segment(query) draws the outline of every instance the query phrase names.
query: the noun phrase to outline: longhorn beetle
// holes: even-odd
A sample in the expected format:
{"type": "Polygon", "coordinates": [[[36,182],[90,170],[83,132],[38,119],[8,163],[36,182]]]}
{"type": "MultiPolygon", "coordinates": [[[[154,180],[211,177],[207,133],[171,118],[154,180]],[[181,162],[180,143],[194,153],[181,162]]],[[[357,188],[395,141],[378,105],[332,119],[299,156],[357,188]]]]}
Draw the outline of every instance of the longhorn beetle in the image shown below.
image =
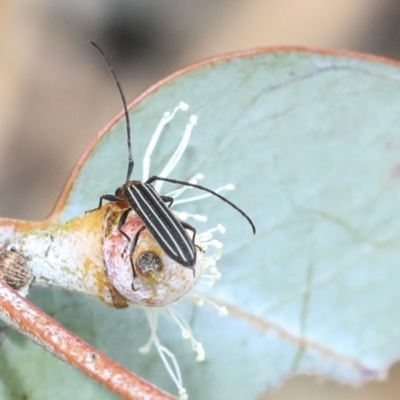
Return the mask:
{"type": "MultiPolygon", "coordinates": [[[[157,181],[163,181],[195,188],[205,191],[217,197],[227,203],[245,217],[251,226],[254,234],[256,233],[255,225],[248,215],[238,207],[227,199],[216,192],[200,185],[178,180],[156,176],[152,176],[145,182],[130,180],[134,165],[131,146],[130,121],[125,97],[120,83],[112,67],[100,47],[96,43],[88,41],[99,52],[107,66],[118,88],[124,109],[127,132],[128,164],[126,182],[120,187],[116,189],[115,194],[105,194],[100,197],[98,209],[102,206],[103,200],[114,202],[124,202],[129,205],[122,213],[118,223],[118,229],[127,240],[130,245],[129,255],[133,271],[133,277],[136,278],[136,271],[132,260],[132,256],[140,234],[143,229],[147,228],[160,246],[170,258],[185,267],[193,269],[196,262],[195,233],[195,228],[183,221],[178,221],[169,208],[173,203],[173,197],[159,195],[150,183],[157,181]],[[127,219],[128,215],[133,209],[145,225],[137,232],[132,240],[122,229],[127,219]],[[193,232],[194,237],[190,238],[186,230],[193,232]]],[[[131,289],[136,290],[133,284],[131,289]]]]}

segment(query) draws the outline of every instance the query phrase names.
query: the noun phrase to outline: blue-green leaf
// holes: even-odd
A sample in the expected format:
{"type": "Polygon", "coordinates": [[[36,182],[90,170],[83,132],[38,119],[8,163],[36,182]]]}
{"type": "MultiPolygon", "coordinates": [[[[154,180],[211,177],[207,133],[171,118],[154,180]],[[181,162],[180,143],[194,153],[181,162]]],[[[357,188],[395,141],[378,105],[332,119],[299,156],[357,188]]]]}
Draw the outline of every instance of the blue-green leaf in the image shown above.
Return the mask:
{"type": "MultiPolygon", "coordinates": [[[[163,113],[184,100],[199,118],[187,151],[171,177],[185,181],[198,172],[205,174],[204,185],[212,189],[230,182],[236,184],[236,190],[225,194],[253,218],[257,227],[257,235],[253,236],[247,222],[226,204],[214,198],[186,206],[182,209],[208,215],[209,223],[196,225],[198,232],[222,222],[229,230],[221,239],[224,243],[223,256],[218,265],[224,277],[210,290],[199,287],[201,291],[230,310],[229,316],[221,318],[212,310],[187,304],[183,312],[190,320],[197,339],[203,342],[207,355],[204,363],[196,363],[188,343],[181,339],[179,330],[167,320],[160,326],[160,340],[176,353],[191,399],[255,399],[293,374],[310,372],[349,383],[360,383],[385,376],[390,364],[400,356],[400,292],[397,287],[400,276],[400,70],[398,65],[377,59],[294,50],[257,52],[204,64],[175,76],[138,101],[131,111],[135,165],[133,178],[141,179],[141,160],[148,142],[163,113]]],[[[174,387],[155,351],[144,357],[136,349],[146,341],[149,330],[140,310],[113,310],[93,301],[66,294],[42,290],[32,296],[33,300],[75,332],[138,374],[174,393],[174,387]]],[[[5,399],[14,399],[13,394],[29,393],[30,399],[59,398],[105,399],[114,397],[97,385],[15,334],[10,334],[1,347],[0,391],[5,399]]],[[[127,164],[125,122],[122,118],[94,147],[73,184],[59,219],[65,221],[95,207],[101,194],[111,193],[124,182],[127,164]]],[[[181,138],[189,113],[179,113],[164,132],[152,162],[152,173],[158,174],[181,138]]]]}

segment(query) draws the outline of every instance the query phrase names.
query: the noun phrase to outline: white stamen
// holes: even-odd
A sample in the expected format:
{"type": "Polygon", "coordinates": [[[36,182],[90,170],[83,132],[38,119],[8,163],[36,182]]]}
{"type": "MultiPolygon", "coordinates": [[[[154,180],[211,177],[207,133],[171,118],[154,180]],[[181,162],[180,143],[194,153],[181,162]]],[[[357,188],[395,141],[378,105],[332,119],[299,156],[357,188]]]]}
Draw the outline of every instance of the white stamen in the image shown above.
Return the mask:
{"type": "Polygon", "coordinates": [[[226,232],[226,228],[221,224],[218,224],[217,227],[213,228],[210,229],[200,234],[199,234],[201,241],[205,242],[211,239],[212,237],[212,233],[217,231],[223,234],[226,232]]]}
{"type": "Polygon", "coordinates": [[[205,357],[204,349],[201,343],[196,340],[192,331],[187,321],[173,308],[169,307],[167,310],[168,314],[179,327],[181,329],[182,335],[184,339],[190,339],[193,351],[197,352],[196,361],[203,361],[205,357]]]}
{"type": "Polygon", "coordinates": [[[212,275],[216,281],[221,279],[222,275],[222,273],[218,270],[216,266],[213,266],[212,268],[211,266],[209,270],[212,275]]]}
{"type": "Polygon", "coordinates": [[[175,215],[180,219],[184,221],[185,221],[189,218],[192,218],[196,220],[201,222],[205,222],[207,221],[207,217],[203,215],[196,214],[192,214],[185,212],[174,212],[175,215]]]}
{"type": "Polygon", "coordinates": [[[223,243],[221,241],[217,240],[211,240],[208,244],[213,246],[217,248],[217,249],[221,249],[223,247],[223,243]]]}
{"type": "Polygon", "coordinates": [[[215,267],[216,265],[216,261],[214,257],[205,257],[203,265],[203,271],[211,267],[215,267]]]}
{"type": "Polygon", "coordinates": [[[157,126],[155,131],[150,141],[145,153],[143,160],[143,177],[141,181],[146,182],[150,175],[150,170],[151,156],[157,143],[162,132],[165,126],[174,118],[176,113],[180,110],[185,112],[189,108],[187,104],[183,102],[179,102],[181,103],[176,107],[174,109],[172,113],[168,112],[165,112],[162,118],[157,126]]]}
{"type": "Polygon", "coordinates": [[[193,294],[193,300],[198,307],[202,307],[204,304],[205,303],[203,298],[199,296],[197,296],[194,292],[193,294]]]}
{"type": "Polygon", "coordinates": [[[215,251],[213,256],[216,261],[220,260],[220,259],[222,255],[222,253],[220,249],[216,249],[216,251],[215,251]]]}
{"type": "Polygon", "coordinates": [[[151,340],[143,346],[139,348],[139,352],[144,355],[149,353],[151,346],[151,340]]]}
{"type": "Polygon", "coordinates": [[[200,279],[199,283],[204,283],[208,286],[211,287],[217,282],[221,279],[222,275],[218,270],[212,270],[216,272],[208,274],[204,273],[203,274],[200,279]]]}
{"type": "MultiPolygon", "coordinates": [[[[193,115],[190,118],[190,123],[186,125],[186,129],[178,146],[171,158],[166,165],[159,175],[161,177],[167,177],[172,171],[174,169],[181,158],[189,142],[192,131],[197,122],[197,117],[193,115]]],[[[154,186],[154,187],[157,192],[160,192],[164,181],[157,181],[154,186]]]]}
{"type": "Polygon", "coordinates": [[[187,111],[189,108],[188,104],[184,103],[186,102],[181,101],[179,105],[180,110],[185,111],[187,111]]]}
{"type": "Polygon", "coordinates": [[[199,181],[204,179],[205,178],[204,174],[200,173],[197,173],[195,176],[199,181]]]}
{"type": "Polygon", "coordinates": [[[192,298],[196,305],[200,307],[206,304],[215,309],[221,317],[229,315],[226,307],[224,306],[219,306],[219,305],[208,298],[201,295],[197,293],[193,293],[192,298]]]}
{"type": "Polygon", "coordinates": [[[181,388],[179,391],[179,400],[188,400],[189,396],[188,398],[187,392],[185,388],[181,388]]]}
{"type": "Polygon", "coordinates": [[[219,311],[219,315],[222,316],[226,316],[228,315],[228,311],[226,307],[224,306],[222,306],[219,311]]]}
{"type": "Polygon", "coordinates": [[[199,238],[202,243],[203,244],[207,243],[212,237],[212,233],[211,233],[207,231],[205,232],[204,232],[198,235],[199,238]]]}
{"type": "Polygon", "coordinates": [[[183,221],[186,221],[188,218],[189,214],[186,212],[174,212],[173,214],[179,219],[183,221]]]}
{"type": "Polygon", "coordinates": [[[219,223],[217,226],[217,230],[218,229],[220,233],[224,234],[226,233],[226,229],[223,225],[219,223]]]}
{"type": "MultiPolygon", "coordinates": [[[[196,361],[200,362],[205,359],[205,353],[202,343],[197,341],[189,324],[176,310],[170,306],[159,310],[151,308],[144,308],[151,332],[148,342],[138,350],[144,354],[149,353],[153,344],[156,349],[170,376],[178,389],[180,400],[188,400],[187,392],[183,385],[181,373],[176,357],[172,352],[161,344],[157,335],[158,321],[158,315],[163,312],[177,324],[181,332],[183,338],[190,341],[192,349],[196,352],[196,361]]],[[[199,283],[211,286],[220,279],[222,275],[217,267],[217,261],[221,256],[222,242],[213,238],[213,233],[218,232],[224,234],[227,230],[219,223],[217,226],[196,235],[196,246],[202,248],[204,252],[210,248],[215,252],[211,254],[203,254],[202,271],[199,283]]],[[[145,153],[143,161],[143,180],[144,182],[150,177],[150,167],[152,154],[164,128],[174,117],[179,110],[185,111],[189,108],[186,103],[181,102],[172,112],[166,112],[158,124],[145,153]]],[[[172,156],[159,175],[166,178],[177,165],[186,150],[194,127],[197,123],[196,115],[191,115],[181,139],[172,156]]],[[[198,201],[209,197],[213,195],[209,193],[177,200],[183,193],[194,188],[187,186],[182,186],[166,194],[174,199],[174,205],[198,201]]],[[[219,305],[207,298],[192,292],[193,299],[198,306],[208,305],[215,309],[220,316],[227,315],[227,308],[219,305]]],[[[208,219],[205,215],[173,211],[180,220],[185,221],[190,218],[203,222],[208,219]]],[[[204,178],[203,174],[197,173],[190,179],[188,183],[196,184],[204,178]]],[[[234,184],[228,184],[215,189],[216,193],[234,189],[234,184]]],[[[155,190],[160,193],[163,182],[158,180],[154,186],[155,190]]]]}
{"type": "MultiPolygon", "coordinates": [[[[187,190],[189,190],[193,189],[192,187],[188,186],[182,186],[182,187],[171,191],[166,194],[166,195],[174,198],[174,199],[178,197],[184,192],[187,190]]],[[[199,181],[203,179],[204,179],[204,175],[200,173],[199,173],[195,175],[187,182],[194,184],[198,184],[199,181]]]]}
{"type": "Polygon", "coordinates": [[[201,222],[206,222],[208,218],[206,218],[208,217],[203,215],[197,214],[191,214],[190,216],[194,219],[201,222]]]}
{"type": "Polygon", "coordinates": [[[158,311],[151,309],[144,309],[150,327],[151,333],[149,341],[146,345],[141,348],[146,350],[153,343],[155,347],[168,372],[178,389],[181,399],[181,393],[186,395],[186,390],[183,386],[182,378],[180,369],[175,356],[170,350],[163,346],[161,344],[157,335],[158,319],[158,311]]]}
{"type": "Polygon", "coordinates": [[[169,315],[179,327],[180,328],[182,333],[182,337],[185,339],[189,339],[192,335],[191,334],[191,330],[187,323],[176,311],[169,308],[168,311],[169,315]]]}
{"type": "Polygon", "coordinates": [[[205,353],[204,348],[202,344],[203,343],[198,342],[196,345],[196,354],[197,352],[196,360],[197,362],[201,362],[205,360],[205,353]]]}
{"type": "Polygon", "coordinates": [[[209,287],[211,287],[217,282],[221,279],[222,275],[218,270],[214,269],[209,269],[210,273],[203,273],[200,279],[199,283],[204,284],[209,287]]]}

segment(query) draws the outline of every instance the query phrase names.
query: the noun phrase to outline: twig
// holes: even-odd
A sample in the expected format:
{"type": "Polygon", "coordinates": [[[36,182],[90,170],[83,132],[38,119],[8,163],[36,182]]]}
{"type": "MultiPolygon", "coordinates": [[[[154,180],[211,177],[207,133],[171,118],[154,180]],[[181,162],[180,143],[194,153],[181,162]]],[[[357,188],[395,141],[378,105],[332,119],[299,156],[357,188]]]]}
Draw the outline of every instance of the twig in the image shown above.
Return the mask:
{"type": "Polygon", "coordinates": [[[57,357],[67,362],[80,370],[126,400],[171,400],[175,398],[148,383],[91,346],[68,330],[33,304],[21,296],[4,282],[0,281],[0,318],[24,335],[57,357]]]}

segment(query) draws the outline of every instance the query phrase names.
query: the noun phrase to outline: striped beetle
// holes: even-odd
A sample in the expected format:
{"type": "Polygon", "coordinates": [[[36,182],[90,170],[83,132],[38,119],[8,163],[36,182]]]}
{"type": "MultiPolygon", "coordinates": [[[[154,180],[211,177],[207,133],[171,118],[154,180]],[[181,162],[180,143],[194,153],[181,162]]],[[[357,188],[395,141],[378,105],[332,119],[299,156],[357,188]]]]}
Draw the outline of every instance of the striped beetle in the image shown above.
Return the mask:
{"type": "MultiPolygon", "coordinates": [[[[116,189],[115,194],[105,194],[100,197],[98,209],[104,200],[126,204],[127,208],[122,212],[117,228],[130,244],[129,255],[132,267],[134,280],[136,276],[135,267],[132,260],[132,256],[142,230],[147,228],[160,246],[170,258],[185,267],[193,269],[196,262],[196,254],[195,239],[196,229],[184,221],[178,221],[169,209],[175,200],[171,197],[159,195],[151,184],[156,181],[162,181],[191,187],[205,191],[217,197],[238,211],[250,224],[254,234],[256,233],[255,225],[249,216],[242,210],[230,201],[216,192],[203,186],[188,182],[157,176],[152,176],[145,182],[130,180],[134,165],[131,146],[131,132],[129,115],[126,100],[120,83],[112,67],[100,47],[96,43],[88,41],[99,52],[107,66],[118,88],[124,109],[127,132],[128,164],[126,182],[120,187],[116,189]],[[138,230],[133,239],[126,234],[122,229],[127,219],[128,215],[133,209],[144,223],[144,227],[138,230]],[[193,233],[192,239],[188,235],[187,230],[193,233]]],[[[133,284],[131,289],[136,290],[133,284]]]]}

